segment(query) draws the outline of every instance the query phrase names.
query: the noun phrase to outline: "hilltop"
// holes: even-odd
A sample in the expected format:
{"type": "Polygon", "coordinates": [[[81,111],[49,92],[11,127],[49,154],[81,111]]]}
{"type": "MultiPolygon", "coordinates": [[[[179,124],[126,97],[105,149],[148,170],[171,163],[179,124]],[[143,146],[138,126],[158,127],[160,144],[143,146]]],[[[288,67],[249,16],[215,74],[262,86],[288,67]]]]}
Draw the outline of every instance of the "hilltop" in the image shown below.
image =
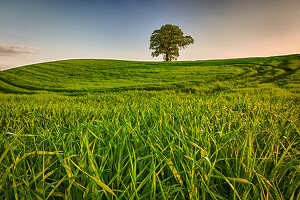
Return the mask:
{"type": "Polygon", "coordinates": [[[80,59],[66,60],[42,63],[5,70],[0,72],[0,92],[5,93],[54,93],[72,95],[76,95],[92,93],[115,92],[135,90],[157,91],[168,90],[173,90],[177,92],[198,93],[204,94],[219,91],[231,91],[249,88],[279,88],[288,89],[293,92],[297,92],[299,88],[300,66],[300,54],[293,55],[257,58],[226,59],[220,60],[194,61],[158,62],[146,62],[115,60],[89,59],[80,59]]]}

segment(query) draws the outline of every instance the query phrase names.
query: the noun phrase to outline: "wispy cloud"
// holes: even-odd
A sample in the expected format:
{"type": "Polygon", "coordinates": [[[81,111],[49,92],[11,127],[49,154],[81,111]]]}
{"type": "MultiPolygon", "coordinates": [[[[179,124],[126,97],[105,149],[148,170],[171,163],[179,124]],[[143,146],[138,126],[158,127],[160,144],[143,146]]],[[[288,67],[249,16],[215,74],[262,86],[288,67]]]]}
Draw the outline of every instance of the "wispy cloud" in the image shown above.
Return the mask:
{"type": "Polygon", "coordinates": [[[21,54],[35,54],[37,53],[36,50],[32,47],[17,45],[1,45],[0,43],[0,56],[9,56],[21,54]]]}

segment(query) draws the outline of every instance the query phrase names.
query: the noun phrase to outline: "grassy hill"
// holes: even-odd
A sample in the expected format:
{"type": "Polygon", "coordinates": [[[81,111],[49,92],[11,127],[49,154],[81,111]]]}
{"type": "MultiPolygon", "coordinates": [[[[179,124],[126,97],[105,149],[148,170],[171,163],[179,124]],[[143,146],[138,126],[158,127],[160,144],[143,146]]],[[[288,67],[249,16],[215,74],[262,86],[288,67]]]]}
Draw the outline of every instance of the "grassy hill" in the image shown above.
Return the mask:
{"type": "Polygon", "coordinates": [[[145,62],[106,60],[69,60],[44,63],[0,71],[0,199],[256,199],[300,199],[299,185],[300,181],[299,140],[300,111],[299,107],[300,65],[300,55],[271,57],[180,62],[145,62]]]}
{"type": "Polygon", "coordinates": [[[251,58],[203,61],[183,62],[142,62],[110,60],[68,60],[43,63],[16,68],[0,72],[0,91],[8,93],[32,93],[51,92],[77,95],[82,94],[104,92],[114,92],[136,90],[171,90],[187,92],[196,92],[209,93],[219,90],[225,90],[254,87],[266,87],[263,85],[270,84],[274,87],[293,89],[299,89],[299,77],[300,55],[285,56],[264,58],[251,58]]]}

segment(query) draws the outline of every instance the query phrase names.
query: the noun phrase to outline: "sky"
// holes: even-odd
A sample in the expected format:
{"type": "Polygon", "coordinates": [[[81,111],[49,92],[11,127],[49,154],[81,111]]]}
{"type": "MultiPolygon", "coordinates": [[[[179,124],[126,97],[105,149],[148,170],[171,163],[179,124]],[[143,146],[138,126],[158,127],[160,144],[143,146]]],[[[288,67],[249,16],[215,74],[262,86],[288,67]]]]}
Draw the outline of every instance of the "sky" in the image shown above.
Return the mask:
{"type": "Polygon", "coordinates": [[[117,59],[128,60],[162,60],[162,56],[152,58],[149,47],[151,34],[155,30],[166,24],[178,25],[186,35],[191,35],[196,42],[180,52],[179,60],[194,60],[262,56],[283,55],[300,53],[300,0],[294,0],[0,0],[0,69],[5,69],[13,67],[48,61],[77,58],[117,59]]]}

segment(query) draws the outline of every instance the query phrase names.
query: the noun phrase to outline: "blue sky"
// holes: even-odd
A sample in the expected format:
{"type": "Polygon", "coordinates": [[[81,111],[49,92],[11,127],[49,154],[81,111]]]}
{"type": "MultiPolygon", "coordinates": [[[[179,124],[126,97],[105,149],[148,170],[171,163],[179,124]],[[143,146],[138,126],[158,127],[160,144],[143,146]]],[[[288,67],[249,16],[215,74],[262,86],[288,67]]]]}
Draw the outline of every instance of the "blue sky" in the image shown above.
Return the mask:
{"type": "Polygon", "coordinates": [[[79,58],[102,58],[136,60],[162,60],[162,57],[153,58],[149,49],[149,40],[152,32],[165,24],[171,24],[178,25],[186,35],[191,35],[195,40],[195,44],[180,52],[179,60],[192,60],[222,58],[278,55],[296,53],[300,53],[300,1],[294,0],[212,0],[123,0],[9,0],[0,0],[0,69],[40,62],[62,59],[79,58]]]}

